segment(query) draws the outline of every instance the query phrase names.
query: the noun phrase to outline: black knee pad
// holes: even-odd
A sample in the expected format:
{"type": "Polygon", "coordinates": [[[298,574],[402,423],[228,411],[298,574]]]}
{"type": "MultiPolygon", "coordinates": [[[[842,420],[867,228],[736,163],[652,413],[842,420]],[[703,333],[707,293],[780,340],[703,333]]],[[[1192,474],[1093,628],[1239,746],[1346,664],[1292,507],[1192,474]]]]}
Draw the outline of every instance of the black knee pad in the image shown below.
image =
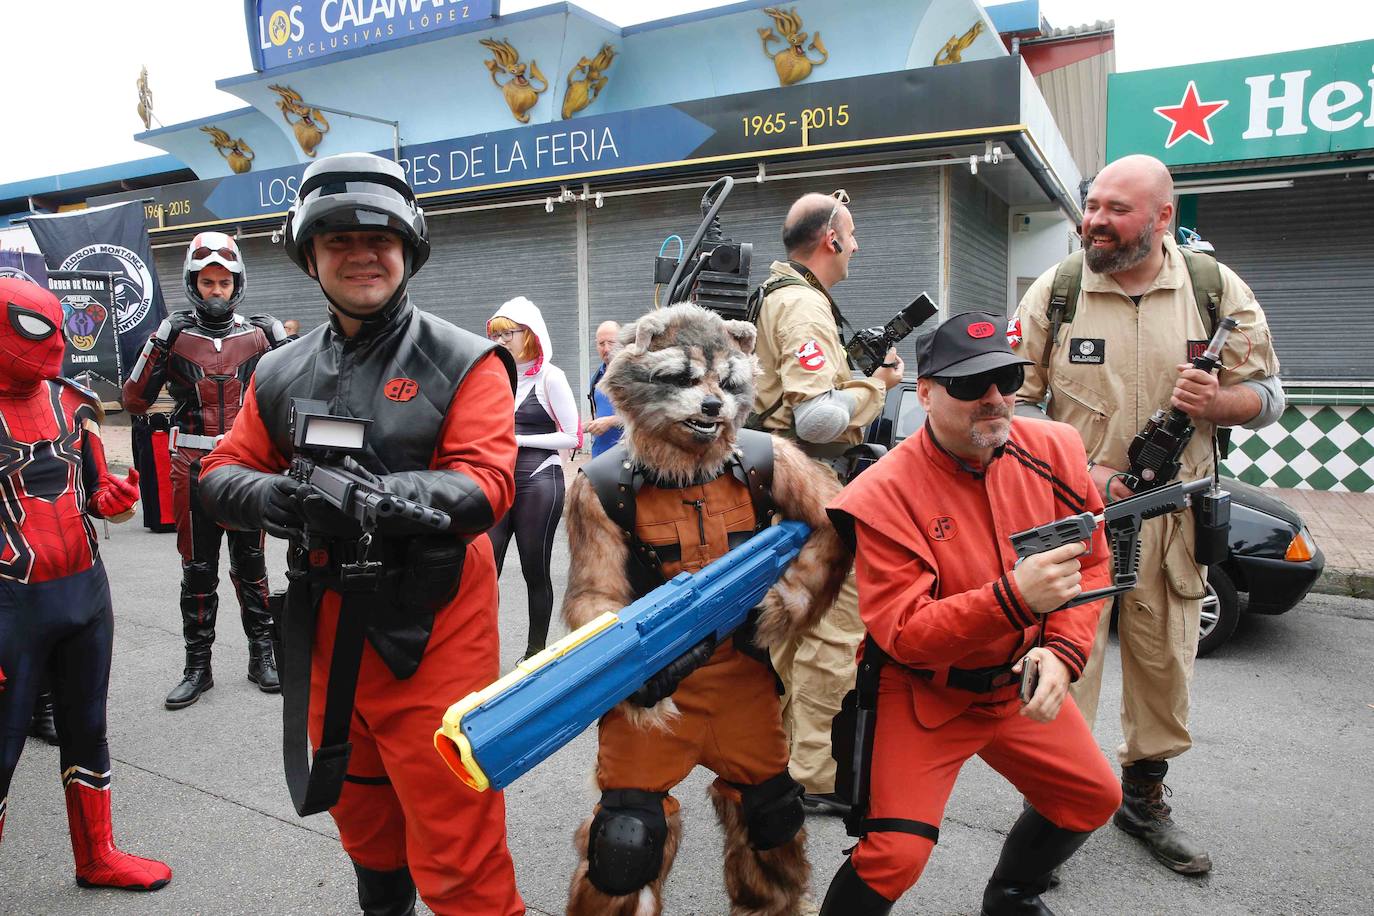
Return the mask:
{"type": "Polygon", "coordinates": [[[218,584],[218,576],[217,569],[212,569],[208,563],[200,560],[195,560],[183,563],[182,590],[188,594],[211,594],[216,591],[218,584]]]}
{"type": "Polygon", "coordinates": [[[751,844],[756,850],[763,851],[782,846],[794,838],[804,823],[805,814],[801,800],[804,789],[786,770],[758,785],[739,787],[742,799],[743,815],[751,844]]]}
{"type": "Polygon", "coordinates": [[[661,868],[668,829],[663,807],[664,793],[627,789],[612,789],[603,791],[600,808],[593,819],[588,838],[588,879],[599,891],[610,896],[622,896],[637,892],[657,878],[661,868]]]}

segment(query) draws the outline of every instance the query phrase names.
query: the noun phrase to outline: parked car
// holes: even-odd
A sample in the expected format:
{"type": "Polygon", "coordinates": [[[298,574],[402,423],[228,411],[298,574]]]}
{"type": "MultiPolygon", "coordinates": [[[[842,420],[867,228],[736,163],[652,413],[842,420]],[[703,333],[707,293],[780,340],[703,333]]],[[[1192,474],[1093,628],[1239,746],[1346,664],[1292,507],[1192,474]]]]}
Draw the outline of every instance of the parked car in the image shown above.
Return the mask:
{"type": "MultiPolygon", "coordinates": [[[[1297,512],[1268,492],[1229,477],[1221,477],[1222,486],[1232,494],[1230,549],[1227,559],[1208,569],[1208,593],[1203,601],[1198,656],[1208,655],[1228,640],[1235,631],[1243,612],[1276,615],[1289,611],[1305,597],[1319,577],[1324,566],[1324,556],[1297,512]],[[1244,592],[1248,600],[1242,605],[1239,594],[1244,592]]],[[[882,415],[874,423],[868,440],[893,447],[920,429],[926,417],[917,397],[915,379],[907,377],[897,391],[890,392],[882,415]]]]}

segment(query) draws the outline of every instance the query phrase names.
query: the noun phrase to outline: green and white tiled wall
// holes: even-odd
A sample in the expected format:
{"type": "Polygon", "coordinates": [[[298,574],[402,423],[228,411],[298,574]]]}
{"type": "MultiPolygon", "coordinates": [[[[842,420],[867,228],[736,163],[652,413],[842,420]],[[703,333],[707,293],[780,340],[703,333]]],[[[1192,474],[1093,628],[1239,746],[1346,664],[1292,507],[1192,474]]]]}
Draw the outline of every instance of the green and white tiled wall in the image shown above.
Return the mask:
{"type": "Polygon", "coordinates": [[[1258,486],[1352,492],[1374,492],[1374,390],[1367,387],[1337,388],[1305,388],[1296,386],[1287,388],[1288,406],[1278,422],[1258,431],[1233,429],[1231,451],[1221,466],[1225,474],[1258,486]]]}

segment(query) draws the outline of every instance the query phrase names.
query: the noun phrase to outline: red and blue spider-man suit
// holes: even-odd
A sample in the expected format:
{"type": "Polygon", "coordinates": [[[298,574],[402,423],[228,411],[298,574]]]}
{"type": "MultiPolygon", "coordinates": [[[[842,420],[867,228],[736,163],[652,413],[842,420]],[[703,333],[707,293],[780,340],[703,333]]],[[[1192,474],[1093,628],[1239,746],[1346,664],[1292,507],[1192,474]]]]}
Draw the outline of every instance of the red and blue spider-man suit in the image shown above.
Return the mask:
{"type": "Polygon", "coordinates": [[[28,281],[0,278],[0,838],[3,832],[10,783],[24,744],[40,679],[47,673],[54,696],[61,769],[78,884],[153,891],[168,883],[172,873],[164,863],[123,853],[113,843],[110,810],[110,760],[106,736],[106,702],[111,662],[113,619],[108,580],[99,556],[92,516],[123,522],[139,496],[134,471],[125,480],[109,474],[99,433],[100,408],[92,393],[59,377],[63,349],[61,304],[50,292],[28,281]]]}

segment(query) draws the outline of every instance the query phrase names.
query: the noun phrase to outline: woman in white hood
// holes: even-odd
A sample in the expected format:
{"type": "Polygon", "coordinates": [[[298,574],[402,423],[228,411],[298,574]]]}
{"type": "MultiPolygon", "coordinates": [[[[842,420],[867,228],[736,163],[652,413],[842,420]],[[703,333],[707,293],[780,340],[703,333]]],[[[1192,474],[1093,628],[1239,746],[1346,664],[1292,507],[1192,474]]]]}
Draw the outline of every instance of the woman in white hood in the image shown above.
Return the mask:
{"type": "Polygon", "coordinates": [[[515,500],[510,511],[489,532],[500,574],[511,535],[515,537],[529,602],[529,632],[525,658],[545,648],[553,605],[553,590],[550,571],[552,545],[564,506],[565,481],[558,449],[579,447],[582,439],[580,417],[572,390],[563,371],[551,363],[552,348],[545,323],[538,308],[524,296],[506,301],[487,322],[487,337],[510,351],[517,362],[517,388],[515,396],[515,430],[518,447],[515,500]]]}

